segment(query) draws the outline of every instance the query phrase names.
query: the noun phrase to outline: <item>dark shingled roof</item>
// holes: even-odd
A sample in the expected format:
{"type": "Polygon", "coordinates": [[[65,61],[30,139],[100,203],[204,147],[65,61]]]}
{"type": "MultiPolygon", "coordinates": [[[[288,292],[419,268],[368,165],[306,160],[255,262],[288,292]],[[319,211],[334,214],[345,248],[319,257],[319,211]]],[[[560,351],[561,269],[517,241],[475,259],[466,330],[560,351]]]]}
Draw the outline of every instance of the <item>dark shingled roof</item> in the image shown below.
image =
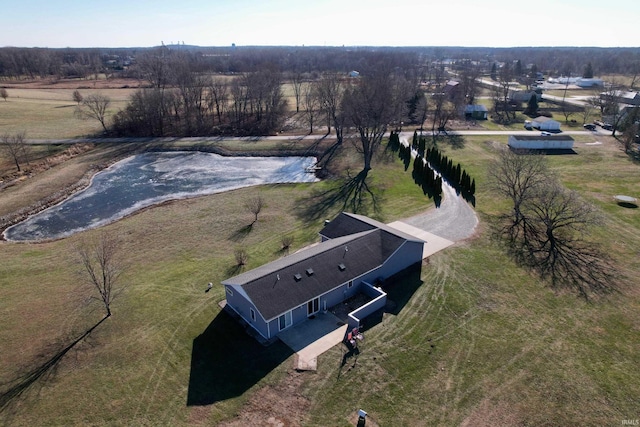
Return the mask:
{"type": "Polygon", "coordinates": [[[338,217],[326,224],[319,234],[328,238],[331,239],[365,231],[374,230],[376,226],[368,222],[362,221],[354,216],[341,213],[338,217]]]}
{"type": "MultiPolygon", "coordinates": [[[[338,217],[342,221],[346,221],[356,229],[367,228],[364,230],[337,237],[226,280],[222,284],[240,286],[254,304],[265,320],[269,321],[292,309],[380,266],[407,240],[420,241],[412,237],[379,223],[383,228],[376,227],[369,220],[362,226],[362,217],[346,214],[338,217]],[[347,268],[342,269],[340,264],[347,268]]],[[[342,224],[336,224],[332,229],[331,235],[346,231],[342,224]]],[[[326,231],[330,224],[322,231],[326,231]]]]}
{"type": "Polygon", "coordinates": [[[330,222],[321,230],[319,234],[331,239],[378,228],[404,238],[405,240],[416,241],[422,241],[401,231],[388,226],[388,225],[372,219],[368,217],[351,213],[343,212],[330,222]]]}

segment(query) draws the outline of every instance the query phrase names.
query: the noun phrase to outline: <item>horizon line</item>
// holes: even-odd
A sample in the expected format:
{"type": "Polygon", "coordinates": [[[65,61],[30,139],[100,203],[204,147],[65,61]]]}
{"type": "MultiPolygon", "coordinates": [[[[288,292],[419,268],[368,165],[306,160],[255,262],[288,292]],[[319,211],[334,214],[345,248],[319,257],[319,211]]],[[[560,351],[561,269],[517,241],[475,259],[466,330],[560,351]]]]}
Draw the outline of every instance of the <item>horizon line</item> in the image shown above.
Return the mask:
{"type": "Polygon", "coordinates": [[[277,45],[266,45],[252,44],[240,45],[236,44],[226,45],[211,45],[183,44],[177,43],[163,44],[148,46],[67,46],[60,47],[40,46],[23,46],[9,45],[1,46],[0,49],[10,48],[27,49],[148,49],[164,47],[173,47],[196,48],[210,49],[215,48],[400,48],[412,48],[416,49],[435,48],[454,48],[477,49],[565,49],[569,48],[576,49],[640,49],[640,46],[603,46],[587,45],[583,46],[569,45],[547,45],[491,46],[487,45],[481,46],[449,45],[349,45],[345,44],[341,45],[289,45],[285,44],[277,45]]]}

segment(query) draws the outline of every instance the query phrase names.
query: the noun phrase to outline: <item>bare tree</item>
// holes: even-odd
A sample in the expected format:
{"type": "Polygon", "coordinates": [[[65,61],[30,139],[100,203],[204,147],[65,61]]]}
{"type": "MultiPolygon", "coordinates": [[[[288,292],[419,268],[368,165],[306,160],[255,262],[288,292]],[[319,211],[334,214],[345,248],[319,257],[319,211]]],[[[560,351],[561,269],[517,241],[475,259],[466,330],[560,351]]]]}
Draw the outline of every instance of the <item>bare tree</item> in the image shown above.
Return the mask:
{"type": "Polygon", "coordinates": [[[322,109],[325,115],[327,122],[327,134],[331,133],[331,127],[333,126],[336,134],[337,146],[343,142],[343,132],[345,117],[341,110],[341,106],[345,88],[344,84],[336,74],[322,76],[324,77],[318,82],[318,92],[322,109]]]}
{"type": "Polygon", "coordinates": [[[507,223],[506,227],[502,230],[508,239],[511,253],[521,262],[537,271],[542,277],[549,278],[553,287],[567,287],[577,290],[581,297],[588,298],[591,293],[602,293],[612,289],[611,280],[611,267],[608,258],[598,250],[596,246],[585,239],[587,231],[600,223],[600,218],[593,206],[581,200],[577,193],[566,190],[548,170],[545,158],[541,155],[521,154],[504,150],[489,168],[489,179],[492,186],[499,194],[510,199],[512,203],[512,213],[503,216],[507,223]]]}
{"type": "Polygon", "coordinates": [[[565,123],[569,123],[569,118],[573,113],[574,112],[570,105],[566,102],[566,97],[570,79],[570,73],[567,74],[566,80],[561,103],[561,109],[563,114],[565,118],[565,123]]]}
{"type": "Polygon", "coordinates": [[[402,89],[403,87],[398,77],[381,69],[378,73],[363,77],[359,84],[349,88],[344,96],[343,109],[349,121],[357,130],[360,142],[359,147],[364,160],[363,171],[370,171],[372,158],[389,126],[399,123],[404,116],[405,100],[408,98],[402,89]]]}
{"type": "Polygon", "coordinates": [[[105,132],[107,132],[106,121],[106,114],[111,101],[109,97],[98,93],[96,94],[91,94],[84,98],[80,106],[76,110],[77,115],[82,118],[88,118],[98,120],[102,126],[105,132]]]}
{"type": "Polygon", "coordinates": [[[421,89],[416,92],[422,94],[417,100],[415,107],[415,111],[414,113],[415,119],[420,125],[420,135],[423,132],[425,123],[429,113],[429,103],[426,95],[421,89]]]}
{"type": "Polygon", "coordinates": [[[288,251],[291,245],[293,244],[294,240],[294,236],[292,235],[285,235],[281,237],[281,242],[282,250],[284,251],[288,251]]]}
{"type": "Polygon", "coordinates": [[[29,151],[25,132],[22,132],[15,135],[4,134],[2,137],[2,147],[15,164],[18,172],[21,172],[21,163],[25,161],[28,163],[29,159],[28,158],[29,151]]]}
{"type": "Polygon", "coordinates": [[[80,105],[84,98],[83,97],[79,90],[74,90],[72,97],[73,101],[77,103],[77,105],[80,105]]]}
{"type": "Polygon", "coordinates": [[[637,107],[629,108],[620,126],[622,132],[619,139],[620,139],[624,146],[626,154],[633,153],[636,143],[640,142],[640,107],[636,106],[637,107]]]}
{"type": "Polygon", "coordinates": [[[298,71],[294,71],[296,72],[291,73],[291,80],[293,88],[296,106],[296,112],[300,112],[300,106],[303,93],[304,76],[302,72],[298,71]]]}
{"type": "Polygon", "coordinates": [[[595,95],[589,98],[584,102],[582,107],[580,111],[580,116],[582,120],[583,125],[587,123],[590,119],[597,107],[599,109],[599,99],[596,93],[595,95]]]}
{"type": "Polygon", "coordinates": [[[465,66],[465,68],[461,71],[460,76],[460,83],[461,89],[465,103],[470,105],[474,104],[477,94],[479,90],[478,79],[480,76],[480,68],[469,61],[465,66]]]}
{"type": "Polygon", "coordinates": [[[227,110],[228,97],[228,86],[227,82],[220,78],[212,78],[209,85],[208,96],[209,107],[211,111],[215,110],[215,114],[218,123],[222,123],[222,119],[227,110]]]}
{"type": "Polygon", "coordinates": [[[264,199],[259,195],[249,198],[245,203],[245,207],[248,211],[254,215],[254,219],[252,225],[258,221],[258,215],[262,210],[264,206],[264,199]]]}
{"type": "Polygon", "coordinates": [[[589,230],[602,223],[594,206],[581,199],[576,192],[567,190],[554,180],[549,180],[535,192],[535,196],[526,201],[523,207],[527,225],[524,238],[525,245],[523,252],[525,260],[543,277],[550,278],[553,287],[569,287],[575,289],[579,295],[587,299],[591,293],[600,294],[612,291],[612,267],[606,255],[601,252],[595,244],[587,241],[584,237],[589,230]]]}
{"type": "Polygon", "coordinates": [[[603,120],[611,124],[612,126],[612,136],[616,137],[616,132],[622,121],[624,116],[620,107],[620,98],[626,89],[620,84],[620,82],[614,79],[611,82],[600,95],[600,107],[603,120]]]}
{"type": "Polygon", "coordinates": [[[510,86],[513,76],[509,63],[507,61],[499,71],[497,75],[497,84],[493,88],[493,96],[494,112],[499,122],[509,123],[516,119],[516,112],[511,108],[510,99],[510,93],[511,91],[510,86]]]}
{"type": "Polygon", "coordinates": [[[512,212],[508,215],[509,223],[505,230],[510,238],[514,240],[522,235],[524,216],[522,209],[523,204],[534,196],[539,188],[544,184],[550,175],[546,158],[542,155],[524,151],[513,151],[509,149],[504,149],[499,152],[498,158],[491,162],[488,171],[490,187],[500,195],[509,199],[512,205],[512,212]]]}
{"type": "Polygon", "coordinates": [[[97,291],[100,300],[105,308],[106,317],[111,317],[111,306],[113,299],[125,288],[120,286],[118,281],[123,270],[123,262],[120,257],[121,243],[120,239],[113,234],[103,231],[98,238],[92,241],[85,240],[78,246],[77,251],[82,267],[82,274],[86,282],[97,291]]]}
{"type": "Polygon", "coordinates": [[[309,132],[311,135],[313,132],[313,128],[320,105],[320,99],[318,91],[316,86],[311,83],[307,83],[302,90],[302,102],[304,115],[306,120],[310,127],[309,132]]]}
{"type": "Polygon", "coordinates": [[[236,266],[238,267],[242,267],[247,264],[248,258],[248,254],[246,250],[241,248],[237,248],[234,252],[234,257],[236,262],[236,266]]]}
{"type": "Polygon", "coordinates": [[[143,53],[138,60],[138,65],[144,78],[150,83],[153,88],[163,89],[170,84],[171,77],[171,73],[169,61],[170,50],[167,47],[163,46],[143,53]]]}
{"type": "Polygon", "coordinates": [[[8,91],[4,88],[0,88],[0,97],[2,97],[5,101],[6,102],[9,95],[8,96],[8,91]]]}
{"type": "Polygon", "coordinates": [[[436,133],[435,130],[441,131],[445,131],[448,122],[456,116],[457,112],[456,103],[452,101],[443,93],[434,93],[431,97],[433,107],[432,112],[432,134],[435,142],[436,133]]]}

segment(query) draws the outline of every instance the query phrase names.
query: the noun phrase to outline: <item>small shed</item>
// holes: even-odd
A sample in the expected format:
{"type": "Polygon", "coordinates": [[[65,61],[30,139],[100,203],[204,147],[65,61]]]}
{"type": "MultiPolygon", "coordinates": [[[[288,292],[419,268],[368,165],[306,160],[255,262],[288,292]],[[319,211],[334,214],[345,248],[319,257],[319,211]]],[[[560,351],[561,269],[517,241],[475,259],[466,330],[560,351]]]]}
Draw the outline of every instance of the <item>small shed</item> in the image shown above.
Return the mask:
{"type": "Polygon", "coordinates": [[[531,121],[531,127],[543,131],[560,131],[560,123],[548,117],[540,116],[531,121]]]}
{"type": "Polygon", "coordinates": [[[466,119],[487,120],[488,116],[488,110],[485,105],[475,104],[470,105],[466,105],[464,113],[466,119]]]}
{"type": "Polygon", "coordinates": [[[569,150],[573,148],[574,140],[571,136],[565,135],[542,135],[538,136],[530,135],[509,135],[508,144],[512,149],[525,150],[569,150]]]}

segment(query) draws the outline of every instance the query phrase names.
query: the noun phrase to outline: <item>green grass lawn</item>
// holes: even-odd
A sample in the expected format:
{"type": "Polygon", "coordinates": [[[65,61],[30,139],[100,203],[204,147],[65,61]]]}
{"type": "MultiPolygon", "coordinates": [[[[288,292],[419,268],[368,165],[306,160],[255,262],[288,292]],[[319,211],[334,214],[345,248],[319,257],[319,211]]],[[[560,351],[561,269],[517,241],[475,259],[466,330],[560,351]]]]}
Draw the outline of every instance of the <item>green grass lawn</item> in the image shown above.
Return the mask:
{"type": "MultiPolygon", "coordinates": [[[[27,138],[36,139],[50,139],[82,137],[102,132],[102,127],[97,120],[78,119],[74,114],[77,105],[72,99],[73,89],[17,89],[9,88],[7,101],[0,102],[0,135],[26,132],[27,138]]],[[[124,108],[130,95],[136,89],[104,89],[100,90],[84,89],[79,91],[85,96],[98,92],[111,98],[111,104],[107,113],[107,117],[124,108]]]]}
{"type": "MultiPolygon", "coordinates": [[[[58,365],[11,402],[0,415],[11,425],[214,425],[230,420],[241,426],[246,411],[262,415],[262,426],[277,409],[260,401],[269,389],[290,405],[304,408],[302,425],[353,425],[355,412],[362,407],[378,425],[620,425],[622,420],[637,419],[640,412],[640,297],[634,285],[621,283],[620,293],[590,302],[547,288],[536,276],[515,265],[489,231],[493,216],[506,206],[486,189],[486,169],[497,144],[506,144],[506,137],[468,137],[462,149],[440,144],[442,151],[464,167],[477,182],[477,210],[481,219],[477,237],[434,255],[419,270],[406,273],[388,292],[398,307],[367,326],[360,354],[342,365],[343,351],[338,345],[318,359],[319,372],[298,374],[292,384],[293,355],[283,345],[263,348],[251,340],[217,305],[225,297],[219,282],[236,272],[233,250],[241,247],[249,252],[248,269],[282,256],[280,238],[286,234],[295,236],[292,251],[315,241],[324,219],[333,217],[342,208],[339,202],[322,209],[323,194],[332,194],[340,180],[312,184],[270,185],[164,204],[139,213],[105,228],[124,237],[127,269],[121,281],[128,286],[112,306],[114,314],[62,358],[58,365]],[[248,234],[245,226],[253,220],[242,204],[258,192],[268,201],[258,221],[248,234]],[[208,281],[218,285],[205,294],[208,281]]],[[[40,244],[0,244],[0,349],[0,392],[26,371],[37,367],[102,318],[101,309],[78,279],[73,247],[84,237],[98,232],[90,231],[59,241],[40,244]]],[[[602,145],[586,146],[587,139],[576,142],[576,155],[548,157],[565,184],[602,209],[607,221],[593,233],[630,278],[640,269],[640,212],[615,205],[611,197],[622,192],[637,197],[637,167],[609,139],[602,145]]],[[[375,165],[368,179],[379,204],[365,203],[365,212],[387,222],[410,216],[432,206],[396,158],[384,155],[375,165]]],[[[356,154],[344,151],[342,168],[358,172],[359,163],[356,154]]]]}

